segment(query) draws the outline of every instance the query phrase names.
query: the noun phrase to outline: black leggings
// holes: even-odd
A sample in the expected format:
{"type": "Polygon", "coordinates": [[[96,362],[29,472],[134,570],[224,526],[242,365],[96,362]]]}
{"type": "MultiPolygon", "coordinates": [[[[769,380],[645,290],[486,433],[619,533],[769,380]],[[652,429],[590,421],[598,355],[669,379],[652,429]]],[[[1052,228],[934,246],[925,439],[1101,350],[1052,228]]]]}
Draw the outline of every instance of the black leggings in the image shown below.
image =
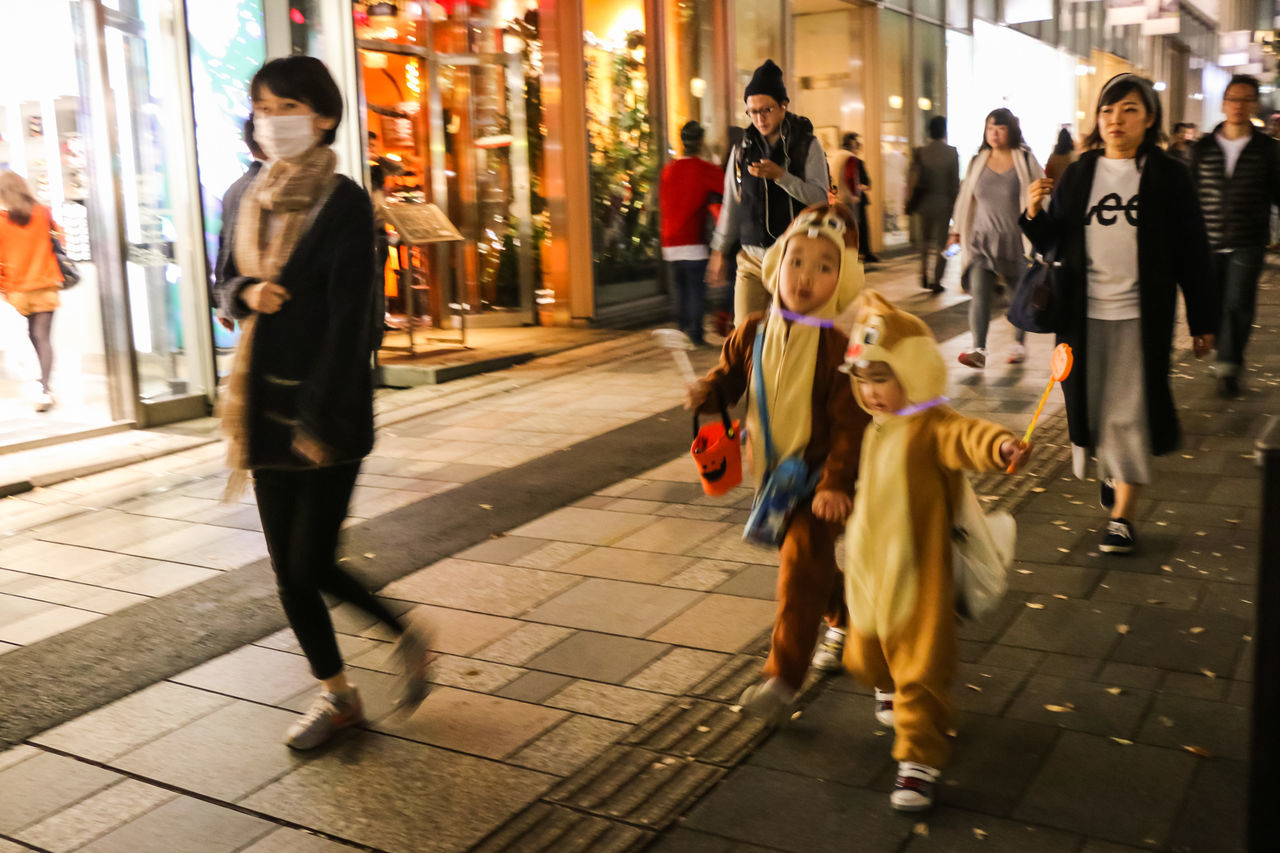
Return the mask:
{"type": "Polygon", "coordinates": [[[316,678],[322,680],[338,675],[344,667],[329,612],[321,593],[327,593],[352,604],[386,624],[395,634],[403,634],[403,625],[383,603],[337,565],[337,548],[341,526],[346,514],[360,465],[359,461],[320,468],[301,470],[255,470],[254,484],[261,521],[278,584],[280,600],[292,628],[316,678]]]}
{"type": "Polygon", "coordinates": [[[35,349],[40,366],[42,390],[46,393],[50,391],[50,380],[54,357],[51,336],[51,329],[53,317],[53,311],[31,313],[28,317],[29,337],[35,349]]]}

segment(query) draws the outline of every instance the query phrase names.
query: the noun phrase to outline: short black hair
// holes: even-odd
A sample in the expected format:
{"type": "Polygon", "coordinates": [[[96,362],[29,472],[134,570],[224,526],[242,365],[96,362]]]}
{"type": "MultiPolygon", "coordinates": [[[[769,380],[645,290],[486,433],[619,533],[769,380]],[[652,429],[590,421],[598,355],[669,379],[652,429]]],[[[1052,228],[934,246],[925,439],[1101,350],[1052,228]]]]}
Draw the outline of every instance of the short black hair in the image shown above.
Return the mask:
{"type": "Polygon", "coordinates": [[[1062,127],[1059,132],[1058,137],[1053,153],[1059,155],[1064,155],[1069,154],[1075,149],[1074,140],[1071,133],[1067,127],[1062,127]]]}
{"type": "Polygon", "coordinates": [[[841,144],[842,148],[848,148],[859,140],[860,137],[858,133],[854,132],[846,132],[842,138],[841,144]]]}
{"type": "Polygon", "coordinates": [[[307,105],[319,115],[336,120],[334,127],[326,130],[319,141],[321,145],[330,146],[336,139],[336,130],[341,121],[343,113],[343,102],[341,92],[324,63],[314,57],[297,55],[270,60],[262,66],[252,78],[249,89],[252,100],[258,100],[261,90],[264,86],[278,97],[291,99],[307,105]]]}
{"type": "Polygon", "coordinates": [[[1003,126],[1008,129],[1007,138],[1008,146],[1012,149],[1017,149],[1023,147],[1023,139],[1019,120],[1009,109],[1001,107],[991,111],[984,121],[984,126],[982,142],[979,150],[988,150],[992,147],[986,142],[986,121],[990,121],[997,125],[1003,126]]]}
{"type": "Polygon", "coordinates": [[[1235,74],[1230,79],[1226,87],[1224,87],[1224,92],[1234,85],[1244,85],[1252,87],[1255,97],[1260,96],[1260,82],[1256,77],[1245,74],[1235,74]]]}
{"type": "Polygon", "coordinates": [[[1147,131],[1137,153],[1140,158],[1157,149],[1163,138],[1163,112],[1159,97],[1150,81],[1130,73],[1115,76],[1102,87],[1095,110],[1095,127],[1084,142],[1084,149],[1099,149],[1104,147],[1097,118],[1102,108],[1117,103],[1129,94],[1136,94],[1150,113],[1154,106],[1154,121],[1147,131]]]}
{"type": "Polygon", "coordinates": [[[946,136],[946,120],[945,116],[939,115],[931,118],[928,123],[928,134],[930,139],[944,139],[946,136]]]}
{"type": "Polygon", "coordinates": [[[1175,134],[1187,128],[1194,128],[1196,125],[1192,122],[1178,122],[1174,124],[1172,129],[1175,134]]]}

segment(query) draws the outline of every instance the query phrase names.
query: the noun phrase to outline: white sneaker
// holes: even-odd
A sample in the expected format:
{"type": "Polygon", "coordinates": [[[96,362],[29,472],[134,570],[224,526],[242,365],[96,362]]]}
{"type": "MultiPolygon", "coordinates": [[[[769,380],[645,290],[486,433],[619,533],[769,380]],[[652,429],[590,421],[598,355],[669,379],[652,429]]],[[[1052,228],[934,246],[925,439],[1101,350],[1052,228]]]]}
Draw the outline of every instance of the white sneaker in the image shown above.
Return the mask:
{"type": "Polygon", "coordinates": [[[1020,364],[1026,361],[1027,353],[1027,349],[1023,343],[1015,341],[1011,346],[1008,352],[1007,362],[1010,364],[1020,364]]]}
{"type": "Polygon", "coordinates": [[[338,693],[322,692],[314,701],[309,710],[286,731],[285,743],[295,750],[310,750],[325,743],[342,730],[365,722],[361,700],[357,690],[353,684],[348,690],[338,693]]]}
{"type": "Polygon", "coordinates": [[[886,692],[875,689],[875,718],[881,725],[889,728],[893,728],[895,723],[895,718],[893,700],[894,694],[891,692],[886,692]]]}
{"type": "Polygon", "coordinates": [[[824,672],[837,672],[843,670],[843,654],[846,636],[845,631],[833,626],[828,626],[824,637],[819,644],[812,659],[813,667],[824,672]]]}
{"type": "Polygon", "coordinates": [[[760,682],[749,687],[740,695],[739,704],[743,710],[754,716],[762,717],[771,725],[779,725],[789,720],[797,693],[778,678],[771,678],[766,681],[760,682]]]}
{"type": "Polygon", "coordinates": [[[54,399],[50,392],[43,391],[36,397],[35,412],[42,413],[50,411],[54,405],[54,399]]]}
{"type": "Polygon", "coordinates": [[[985,348],[975,348],[962,352],[958,357],[958,361],[963,365],[977,369],[981,369],[985,367],[987,355],[985,348]]]}
{"type": "Polygon", "coordinates": [[[935,797],[936,783],[940,775],[939,769],[913,762],[900,762],[894,789],[891,795],[891,805],[897,811],[916,812],[923,811],[932,807],[935,797]]]}

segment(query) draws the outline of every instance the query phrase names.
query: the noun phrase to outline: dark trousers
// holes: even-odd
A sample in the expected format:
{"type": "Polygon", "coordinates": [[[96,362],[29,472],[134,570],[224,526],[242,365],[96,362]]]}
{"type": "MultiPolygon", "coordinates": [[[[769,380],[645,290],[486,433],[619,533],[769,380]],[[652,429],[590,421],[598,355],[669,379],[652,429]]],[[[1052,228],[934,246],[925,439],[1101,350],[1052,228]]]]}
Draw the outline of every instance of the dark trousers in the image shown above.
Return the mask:
{"type": "Polygon", "coordinates": [[[1264,251],[1262,247],[1249,247],[1214,253],[1214,275],[1221,306],[1221,317],[1216,341],[1217,357],[1216,368],[1219,376],[1237,376],[1241,371],[1246,347],[1255,317],[1258,281],[1263,267],[1264,251]]]}
{"type": "Polygon", "coordinates": [[[344,667],[330,616],[322,592],[352,604],[383,622],[397,634],[404,632],[401,622],[360,583],[337,566],[337,547],[341,527],[346,515],[360,465],[359,461],[320,468],[300,470],[255,470],[254,483],[259,513],[276,577],[282,607],[317,680],[337,676],[344,667]]]}
{"type": "Polygon", "coordinates": [[[52,311],[31,313],[28,318],[29,337],[34,347],[38,360],[40,369],[42,390],[47,393],[50,391],[50,381],[54,356],[51,337],[51,330],[53,315],[52,311]]]}
{"type": "Polygon", "coordinates": [[[694,343],[704,343],[703,318],[705,310],[706,288],[705,278],[708,261],[704,260],[680,260],[671,262],[674,275],[674,296],[677,325],[694,343]]]}

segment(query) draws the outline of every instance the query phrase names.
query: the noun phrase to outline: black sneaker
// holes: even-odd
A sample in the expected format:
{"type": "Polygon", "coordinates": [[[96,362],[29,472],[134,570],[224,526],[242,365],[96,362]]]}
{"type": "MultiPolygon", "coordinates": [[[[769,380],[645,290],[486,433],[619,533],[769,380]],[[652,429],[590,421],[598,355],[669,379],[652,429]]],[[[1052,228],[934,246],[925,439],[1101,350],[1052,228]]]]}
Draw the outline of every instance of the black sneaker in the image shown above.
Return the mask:
{"type": "Polygon", "coordinates": [[[1100,503],[1103,508],[1109,510],[1113,508],[1115,504],[1115,481],[1109,478],[1105,478],[1100,481],[1100,503]]]}
{"type": "Polygon", "coordinates": [[[1110,519],[1107,528],[1100,545],[1099,550],[1105,553],[1116,554],[1130,554],[1134,549],[1135,545],[1132,525],[1126,519],[1110,519]]]}

